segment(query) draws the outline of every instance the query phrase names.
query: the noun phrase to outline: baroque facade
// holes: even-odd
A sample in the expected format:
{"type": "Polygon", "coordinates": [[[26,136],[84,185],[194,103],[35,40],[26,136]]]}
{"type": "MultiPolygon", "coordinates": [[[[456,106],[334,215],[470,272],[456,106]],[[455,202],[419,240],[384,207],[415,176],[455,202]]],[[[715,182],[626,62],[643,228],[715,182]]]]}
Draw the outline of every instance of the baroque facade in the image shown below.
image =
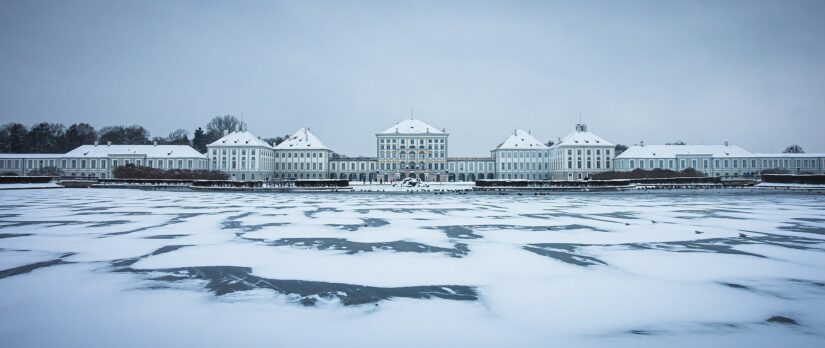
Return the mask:
{"type": "Polygon", "coordinates": [[[447,170],[448,148],[449,144],[448,139],[449,135],[444,128],[440,130],[421,121],[410,118],[400,122],[382,132],[376,133],[376,147],[378,163],[377,172],[382,181],[389,181],[407,177],[420,179],[426,181],[446,181],[448,176],[447,170]]]}
{"type": "Polygon", "coordinates": [[[109,143],[103,145],[96,143],[92,145],[83,145],[65,154],[0,154],[0,175],[26,175],[34,170],[49,167],[57,168],[67,176],[102,178],[112,178],[112,170],[119,166],[131,164],[162,169],[183,169],[204,170],[208,168],[207,157],[189,146],[185,145],[115,145],[109,143]]]}
{"type": "Polygon", "coordinates": [[[307,128],[299,129],[284,141],[274,146],[245,130],[225,131],[223,137],[207,146],[207,154],[201,154],[187,145],[99,145],[83,145],[65,154],[0,154],[0,175],[26,175],[39,168],[56,167],[68,176],[111,178],[113,169],[122,165],[132,164],[162,169],[206,169],[223,171],[233,180],[343,179],[366,182],[391,182],[406,178],[414,178],[426,181],[472,181],[481,179],[530,180],[585,180],[600,172],[663,169],[679,171],[691,168],[710,176],[729,178],[750,178],[766,172],[825,174],[825,154],[755,154],[731,144],[715,145],[645,145],[643,141],[617,156],[615,145],[589,131],[586,124],[577,124],[574,131],[550,146],[535,138],[530,130],[517,129],[490,151],[489,156],[475,157],[449,157],[449,133],[419,120],[410,118],[401,121],[383,131],[375,133],[375,157],[362,156],[350,157],[337,154],[307,128]]]}
{"type": "Polygon", "coordinates": [[[274,150],[272,146],[245,130],[240,130],[232,132],[224,131],[224,136],[212,143],[207,145],[207,152],[210,164],[209,169],[223,171],[233,180],[269,180],[273,177],[274,163],[274,150]]]}
{"type": "Polygon", "coordinates": [[[309,128],[301,128],[284,141],[274,147],[275,159],[274,178],[279,179],[327,179],[330,172],[329,163],[332,151],[327,147],[311,132],[309,128]]]}
{"type": "Polygon", "coordinates": [[[726,142],[722,145],[646,145],[642,142],[629,148],[615,159],[615,167],[617,171],[631,171],[637,169],[665,169],[679,171],[691,168],[710,176],[734,178],[752,178],[765,171],[799,174],[822,174],[825,167],[825,154],[754,154],[740,147],[726,142]]]}
{"type": "Polygon", "coordinates": [[[550,172],[550,178],[554,180],[581,180],[590,178],[595,173],[613,170],[613,162],[615,150],[615,145],[588,131],[586,124],[577,124],[574,132],[561,139],[550,148],[551,157],[550,172]]]}
{"type": "Polygon", "coordinates": [[[531,132],[520,129],[516,129],[507,139],[491,151],[494,160],[496,172],[496,178],[501,179],[517,179],[544,180],[548,179],[549,173],[549,147],[532,136],[531,132]]]}

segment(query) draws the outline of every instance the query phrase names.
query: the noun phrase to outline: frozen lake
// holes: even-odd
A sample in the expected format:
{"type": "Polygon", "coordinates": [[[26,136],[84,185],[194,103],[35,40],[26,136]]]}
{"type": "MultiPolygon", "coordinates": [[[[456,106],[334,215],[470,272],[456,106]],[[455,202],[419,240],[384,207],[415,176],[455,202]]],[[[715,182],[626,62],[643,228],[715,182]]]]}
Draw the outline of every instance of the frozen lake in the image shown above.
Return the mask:
{"type": "Polygon", "coordinates": [[[825,346],[825,195],[727,190],[649,193],[562,194],[545,196],[428,194],[271,194],[164,192],[107,189],[0,190],[0,339],[4,347],[136,347],[159,346],[403,347],[680,346],[825,346]]]}

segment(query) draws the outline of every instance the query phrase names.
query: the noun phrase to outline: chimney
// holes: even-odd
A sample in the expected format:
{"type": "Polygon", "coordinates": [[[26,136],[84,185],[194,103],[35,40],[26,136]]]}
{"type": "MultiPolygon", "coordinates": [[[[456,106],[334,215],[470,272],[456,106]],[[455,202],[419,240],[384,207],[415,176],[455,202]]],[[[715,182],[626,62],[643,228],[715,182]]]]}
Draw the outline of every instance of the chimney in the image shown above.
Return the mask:
{"type": "Polygon", "coordinates": [[[729,146],[729,142],[728,141],[724,141],[724,146],[729,146]]]}
{"type": "Polygon", "coordinates": [[[644,147],[644,141],[640,141],[640,146],[643,147],[644,147]]]}
{"type": "Polygon", "coordinates": [[[157,147],[156,146],[158,145],[157,141],[153,141],[153,146],[157,147]]]}
{"type": "Polygon", "coordinates": [[[97,141],[95,141],[94,144],[95,147],[98,146],[99,142],[97,141]]]}
{"type": "Polygon", "coordinates": [[[228,129],[224,129],[223,132],[223,136],[227,136],[228,134],[228,129]]]}
{"type": "Polygon", "coordinates": [[[531,130],[528,130],[528,135],[531,135],[531,130]]]}
{"type": "Polygon", "coordinates": [[[518,129],[514,129],[514,133],[513,133],[516,137],[517,135],[517,133],[518,129]]]}
{"type": "Polygon", "coordinates": [[[107,141],[107,146],[111,146],[112,144],[112,142],[111,141],[107,141]]]}

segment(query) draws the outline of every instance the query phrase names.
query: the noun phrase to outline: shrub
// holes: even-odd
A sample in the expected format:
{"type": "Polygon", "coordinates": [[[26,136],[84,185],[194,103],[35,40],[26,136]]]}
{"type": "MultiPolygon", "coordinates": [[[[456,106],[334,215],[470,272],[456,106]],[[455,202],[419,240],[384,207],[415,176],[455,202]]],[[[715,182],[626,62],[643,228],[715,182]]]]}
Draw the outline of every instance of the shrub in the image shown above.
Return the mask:
{"type": "Polygon", "coordinates": [[[133,164],[116,167],[113,171],[113,177],[121,179],[172,179],[195,180],[225,180],[229,178],[225,173],[213,170],[199,170],[177,169],[164,170],[160,169],[142,166],[137,166],[133,164]]]}
{"type": "Polygon", "coordinates": [[[26,175],[33,176],[63,176],[63,171],[56,167],[52,166],[45,166],[47,167],[37,168],[29,171],[26,175]]]}
{"type": "Polygon", "coordinates": [[[692,168],[688,168],[680,172],[666,169],[658,169],[646,170],[638,168],[629,172],[618,172],[614,171],[597,173],[592,176],[593,180],[631,179],[660,178],[693,177],[705,177],[705,174],[692,168]]]}

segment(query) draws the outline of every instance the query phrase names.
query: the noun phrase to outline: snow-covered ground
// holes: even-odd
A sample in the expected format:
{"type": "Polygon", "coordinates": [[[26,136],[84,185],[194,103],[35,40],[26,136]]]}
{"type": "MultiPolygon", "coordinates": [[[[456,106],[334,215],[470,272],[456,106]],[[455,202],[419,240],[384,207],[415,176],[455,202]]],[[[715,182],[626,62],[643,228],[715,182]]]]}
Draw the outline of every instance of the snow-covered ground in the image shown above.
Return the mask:
{"type": "Polygon", "coordinates": [[[51,188],[60,188],[61,186],[56,183],[52,182],[50,183],[35,183],[13,184],[0,184],[0,190],[21,189],[28,189],[51,188]]]}
{"type": "Polygon", "coordinates": [[[474,185],[474,182],[422,182],[420,186],[409,187],[411,186],[396,185],[389,183],[384,183],[380,184],[376,183],[371,184],[367,181],[366,183],[351,181],[350,184],[354,191],[385,192],[422,191],[446,191],[467,190],[471,190],[474,185]]]}
{"type": "Polygon", "coordinates": [[[709,346],[825,347],[825,195],[734,190],[637,193],[563,194],[544,196],[459,195],[303,194],[179,192],[106,189],[3,190],[0,195],[0,338],[3,347],[229,347],[388,347],[709,346]]]}

